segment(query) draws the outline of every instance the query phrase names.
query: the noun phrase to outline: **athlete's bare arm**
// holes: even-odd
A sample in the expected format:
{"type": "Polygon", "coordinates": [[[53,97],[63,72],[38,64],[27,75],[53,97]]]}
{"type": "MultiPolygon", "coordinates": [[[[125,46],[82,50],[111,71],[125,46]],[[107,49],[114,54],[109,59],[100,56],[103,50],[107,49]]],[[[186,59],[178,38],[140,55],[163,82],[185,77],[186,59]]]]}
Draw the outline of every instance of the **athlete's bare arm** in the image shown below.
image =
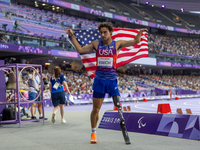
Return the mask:
{"type": "Polygon", "coordinates": [[[87,53],[92,52],[92,51],[97,49],[99,41],[97,40],[96,40],[92,42],[88,45],[82,47],[77,40],[76,37],[71,29],[69,29],[65,32],[70,36],[71,36],[72,42],[75,47],[75,49],[76,49],[78,53],[87,53]]]}
{"type": "Polygon", "coordinates": [[[138,43],[140,43],[142,33],[145,32],[149,31],[145,28],[143,30],[142,28],[136,36],[134,40],[127,41],[121,40],[117,41],[116,43],[117,53],[119,53],[120,49],[126,47],[128,47],[134,45],[138,43]]]}

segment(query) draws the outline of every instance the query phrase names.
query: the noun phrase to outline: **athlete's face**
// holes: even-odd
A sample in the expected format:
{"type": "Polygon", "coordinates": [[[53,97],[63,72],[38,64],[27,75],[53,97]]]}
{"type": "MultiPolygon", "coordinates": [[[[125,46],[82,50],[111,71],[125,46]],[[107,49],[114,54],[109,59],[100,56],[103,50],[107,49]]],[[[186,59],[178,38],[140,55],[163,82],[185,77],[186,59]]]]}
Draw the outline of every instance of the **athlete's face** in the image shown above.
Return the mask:
{"type": "Polygon", "coordinates": [[[100,30],[100,34],[103,41],[104,41],[108,40],[111,36],[112,32],[109,31],[108,28],[104,27],[103,26],[100,30]]]}

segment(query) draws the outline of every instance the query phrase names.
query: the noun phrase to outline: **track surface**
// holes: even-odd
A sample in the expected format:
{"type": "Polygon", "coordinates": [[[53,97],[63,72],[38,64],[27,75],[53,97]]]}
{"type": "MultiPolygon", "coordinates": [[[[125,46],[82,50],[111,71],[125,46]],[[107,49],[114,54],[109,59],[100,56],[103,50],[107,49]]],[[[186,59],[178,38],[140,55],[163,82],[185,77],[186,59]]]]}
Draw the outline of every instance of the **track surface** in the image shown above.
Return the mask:
{"type": "MultiPolygon", "coordinates": [[[[0,129],[0,140],[1,144],[0,149],[13,150],[56,150],[104,150],[147,150],[186,150],[190,149],[195,150],[199,150],[200,145],[200,141],[177,138],[162,136],[152,135],[139,133],[129,132],[129,136],[132,143],[131,145],[125,145],[123,137],[121,131],[110,130],[102,129],[97,129],[97,136],[98,144],[90,144],[90,135],[91,131],[90,124],[90,112],[92,108],[92,104],[86,105],[65,106],[66,113],[65,114],[66,124],[61,124],[61,120],[59,112],[58,114],[57,112],[55,124],[51,123],[51,117],[53,108],[49,107],[45,108],[45,116],[49,119],[43,123],[44,122],[34,122],[22,123],[21,128],[18,128],[19,124],[9,125],[3,125],[0,129]]],[[[200,109],[200,100],[196,99],[183,99],[185,100],[173,101],[154,101],[135,103],[130,102],[128,103],[122,103],[123,106],[131,106],[132,111],[143,112],[149,112],[156,113],[157,109],[157,105],[160,103],[170,103],[173,112],[174,114],[177,108],[190,108],[194,114],[200,114],[199,107],[200,109]]],[[[103,104],[103,105],[99,115],[100,120],[104,114],[105,110],[113,110],[113,103],[103,104]]]]}
{"type": "MultiPolygon", "coordinates": [[[[172,113],[175,114],[177,109],[177,108],[181,108],[183,112],[183,114],[186,114],[186,109],[191,109],[192,113],[195,115],[200,115],[200,98],[192,98],[194,99],[189,99],[171,100],[156,101],[140,102],[136,103],[130,102],[124,102],[122,103],[122,107],[125,106],[131,106],[131,111],[138,112],[144,112],[153,113],[157,113],[157,110],[158,104],[167,103],[169,103],[171,107],[172,113]]],[[[87,110],[91,111],[92,109],[92,104],[87,104],[89,105],[77,105],[69,106],[65,107],[65,110],[68,111],[87,111],[87,110]]],[[[113,110],[114,105],[112,104],[114,103],[103,103],[101,110],[113,110]]],[[[52,111],[53,109],[52,107],[49,107],[45,108],[45,111],[52,111]]]]}

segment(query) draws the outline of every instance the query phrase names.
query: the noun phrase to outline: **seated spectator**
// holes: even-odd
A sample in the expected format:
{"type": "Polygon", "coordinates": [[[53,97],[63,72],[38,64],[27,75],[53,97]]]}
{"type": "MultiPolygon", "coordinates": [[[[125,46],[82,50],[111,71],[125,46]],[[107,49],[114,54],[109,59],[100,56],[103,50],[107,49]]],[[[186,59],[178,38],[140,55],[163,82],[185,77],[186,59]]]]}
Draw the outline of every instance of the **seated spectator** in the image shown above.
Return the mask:
{"type": "Polygon", "coordinates": [[[4,35],[1,36],[1,41],[2,43],[6,43],[6,41],[4,35]]]}
{"type": "Polygon", "coordinates": [[[66,42],[66,39],[63,34],[62,34],[60,38],[60,40],[65,40],[66,42]]]}
{"type": "Polygon", "coordinates": [[[13,28],[14,30],[18,30],[18,24],[17,20],[15,20],[13,28]]]}
{"type": "Polygon", "coordinates": [[[15,42],[14,43],[18,45],[21,45],[21,42],[19,38],[16,38],[15,42]]]}
{"type": "Polygon", "coordinates": [[[77,26],[78,29],[81,29],[82,25],[82,22],[80,22],[77,26]]]}
{"type": "Polygon", "coordinates": [[[171,53],[179,55],[184,55],[195,56],[200,57],[200,44],[199,46],[200,40],[196,38],[197,39],[188,38],[184,38],[173,36],[168,36],[152,34],[149,34],[148,39],[149,51],[152,52],[158,53],[160,52],[171,53]]]}
{"type": "Polygon", "coordinates": [[[9,35],[5,35],[5,43],[8,43],[10,39],[10,36],[9,35]]]}

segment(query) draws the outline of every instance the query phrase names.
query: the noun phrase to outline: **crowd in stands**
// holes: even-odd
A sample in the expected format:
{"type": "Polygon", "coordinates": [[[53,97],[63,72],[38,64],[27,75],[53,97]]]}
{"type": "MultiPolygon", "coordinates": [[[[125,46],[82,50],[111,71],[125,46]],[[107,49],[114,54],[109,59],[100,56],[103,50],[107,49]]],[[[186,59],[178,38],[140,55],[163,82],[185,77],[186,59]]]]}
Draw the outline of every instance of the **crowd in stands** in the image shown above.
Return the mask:
{"type": "MultiPolygon", "coordinates": [[[[64,14],[46,10],[41,10],[38,8],[28,7],[30,6],[12,4],[12,6],[10,7],[14,8],[9,10],[5,5],[5,8],[1,6],[0,9],[0,13],[4,13],[4,17],[8,19],[12,19],[10,16],[14,17],[18,19],[18,21],[25,22],[33,24],[36,24],[53,28],[60,29],[66,29],[66,27],[70,27],[69,26],[73,28],[78,27],[76,26],[80,27],[80,22],[83,27],[87,26],[90,27],[96,27],[96,24],[97,26],[99,22],[95,21],[91,21],[87,19],[84,19],[64,14]],[[6,7],[6,11],[5,9],[6,7]]],[[[16,20],[14,24],[16,27],[17,23],[16,20]]]]}
{"type": "Polygon", "coordinates": [[[200,90],[200,80],[199,76],[195,76],[179,75],[157,75],[153,74],[155,75],[144,75],[146,76],[140,75],[140,77],[144,79],[142,82],[143,83],[151,86],[156,87],[163,89],[175,89],[192,90],[196,91],[200,90]]]}
{"type": "MultiPolygon", "coordinates": [[[[75,71],[71,71],[67,70],[69,71],[63,71],[64,75],[65,73],[67,83],[68,83],[69,88],[72,94],[92,94],[93,92],[92,87],[93,83],[93,79],[92,79],[88,76],[87,75],[86,71],[77,72],[75,71]]],[[[139,90],[144,89],[149,90],[149,88],[148,87],[139,89],[135,82],[138,82],[142,80],[142,78],[135,76],[131,76],[124,74],[118,73],[118,79],[119,91],[122,93],[128,93],[135,92],[139,92],[139,90]]],[[[44,74],[47,75],[49,75],[49,73],[44,74]]]]}
{"type": "MultiPolygon", "coordinates": [[[[71,16],[65,14],[57,13],[50,11],[44,10],[40,10],[36,8],[31,7],[22,5],[17,5],[13,4],[12,7],[16,9],[13,9],[7,10],[7,12],[4,11],[3,7],[0,8],[0,13],[3,12],[7,15],[4,16],[9,19],[9,15],[17,17],[18,20],[14,20],[13,27],[19,29],[19,26],[17,22],[26,22],[34,24],[39,24],[43,26],[47,26],[53,28],[62,29],[59,31],[63,31],[68,27],[74,25],[74,27],[83,28],[87,27],[92,28],[96,28],[99,23],[99,22],[95,21],[91,21],[87,19],[84,19],[71,16]]],[[[173,36],[169,36],[154,34],[149,34],[148,36],[149,52],[159,53],[160,52],[172,53],[173,54],[182,55],[195,56],[200,57],[200,39],[194,38],[196,39],[190,38],[185,38],[173,36]]],[[[8,44],[9,40],[8,35],[6,35],[1,37],[1,43],[2,41],[8,44]]],[[[14,42],[18,44],[22,43],[19,39],[14,42]]],[[[59,39],[61,38],[60,36],[59,39]]]]}
{"type": "MultiPolygon", "coordinates": [[[[142,89],[151,91],[150,90],[156,87],[162,89],[177,89],[192,90],[196,91],[200,90],[200,81],[199,76],[173,75],[138,75],[140,76],[134,75],[130,75],[119,73],[118,74],[118,81],[119,89],[120,93],[125,93],[138,92],[142,89]],[[141,86],[146,87],[140,89],[141,86]]],[[[66,73],[70,89],[72,90],[74,94],[79,93],[92,93],[92,85],[93,81],[87,75],[83,74],[73,73],[73,71],[69,71],[66,73]]]]}
{"type": "MultiPolygon", "coordinates": [[[[148,37],[148,42],[149,52],[152,53],[160,53],[158,52],[169,53],[179,55],[193,56],[200,57],[200,39],[185,38],[172,36],[167,36],[155,34],[149,34],[148,37]]],[[[20,44],[22,43],[20,39],[19,38],[15,38],[15,41],[11,40],[9,35],[1,35],[1,37],[0,42],[5,43],[9,43],[20,44]]],[[[67,48],[66,44],[64,48],[62,48],[61,43],[57,43],[57,46],[54,47],[56,49],[60,48],[61,50],[67,49],[66,46],[67,48]],[[59,47],[57,48],[55,47],[59,47]]],[[[60,40],[65,39],[67,39],[62,35],[61,34],[60,40]]],[[[72,51],[72,48],[70,48],[70,51],[72,51]]],[[[70,45],[69,42],[68,45],[70,45]]],[[[45,47],[48,48],[48,46],[45,47]]]]}
{"type": "MultiPolygon", "coordinates": [[[[131,93],[147,91],[154,95],[159,95],[156,90],[156,88],[160,89],[165,90],[165,93],[159,93],[163,95],[167,95],[169,94],[169,90],[172,90],[177,92],[178,89],[187,90],[200,91],[200,80],[199,76],[188,76],[176,75],[178,76],[172,75],[135,75],[131,74],[121,73],[117,72],[119,93],[131,93]],[[154,89],[156,93],[153,94],[154,89]]],[[[62,73],[65,75],[68,86],[70,91],[73,96],[73,102],[70,100],[69,95],[70,94],[66,93],[66,105],[68,106],[78,99],[82,99],[83,98],[81,94],[93,94],[92,86],[93,84],[93,79],[90,78],[84,70],[79,71],[65,70],[67,71],[62,70],[62,73]]],[[[46,106],[49,106],[50,101],[51,97],[50,84],[50,79],[52,75],[52,71],[48,70],[43,70],[42,74],[48,78],[44,83],[43,96],[44,100],[45,98],[46,106]]],[[[23,93],[22,91],[23,96],[28,99],[28,83],[30,70],[24,70],[22,74],[22,79],[23,83],[27,88],[23,93]]],[[[13,94],[12,90],[7,90],[9,91],[6,91],[7,101],[13,94]]],[[[6,85],[7,85],[9,80],[9,76],[7,74],[5,77],[6,85]]]]}
{"type": "Polygon", "coordinates": [[[5,43],[9,43],[10,37],[9,35],[1,35],[0,40],[0,42],[5,43]]]}
{"type": "MultiPolygon", "coordinates": [[[[54,12],[45,10],[41,10],[27,6],[19,5],[12,5],[13,9],[7,10],[7,12],[0,6],[0,17],[3,18],[10,19],[17,18],[17,22],[16,19],[13,24],[13,28],[16,30],[21,30],[19,22],[24,22],[49,27],[53,29],[59,29],[59,32],[65,32],[66,27],[79,28],[96,28],[100,22],[75,17],[64,14],[54,12]],[[3,12],[6,16],[2,16],[3,12]]],[[[119,92],[123,93],[136,92],[141,89],[137,88],[142,86],[147,90],[153,89],[151,87],[156,87],[164,89],[175,88],[185,89],[190,90],[200,90],[200,81],[199,77],[195,76],[180,76],[152,75],[139,75],[141,76],[121,74],[119,72],[118,77],[119,92]]],[[[162,52],[175,54],[179,55],[183,55],[194,56],[200,57],[200,39],[194,38],[187,38],[154,34],[148,34],[148,40],[149,52],[157,53],[162,52]]],[[[85,72],[63,71],[66,76],[67,83],[72,94],[77,94],[92,93],[92,86],[93,80],[88,77],[85,72]]],[[[8,35],[0,35],[0,42],[4,43],[8,43],[19,44],[23,43],[18,37],[13,41],[12,37],[8,35]]],[[[50,71],[44,70],[43,74],[50,79],[52,72],[50,71]]],[[[50,84],[46,84],[45,93],[47,95],[50,93],[49,88],[50,84]]],[[[27,75],[23,76],[24,84],[27,84],[28,78],[27,75]]],[[[65,37],[62,34],[58,39],[66,41],[65,37]]]]}
{"type": "Polygon", "coordinates": [[[195,39],[191,38],[186,38],[173,36],[169,36],[153,34],[149,34],[148,37],[148,41],[149,51],[152,52],[158,53],[161,52],[170,53],[179,55],[183,55],[200,57],[200,39],[196,38],[195,39]]]}
{"type": "MultiPolygon", "coordinates": [[[[170,89],[175,89],[192,90],[196,91],[200,90],[200,80],[199,76],[189,76],[183,75],[185,76],[177,75],[154,75],[156,74],[150,75],[130,75],[122,73],[117,73],[118,77],[118,85],[120,93],[129,93],[145,91],[150,91],[156,88],[169,90],[170,89]]],[[[78,71],[66,70],[67,71],[62,70],[62,71],[66,77],[66,80],[68,84],[70,92],[75,95],[80,94],[92,94],[93,92],[92,87],[93,83],[93,79],[92,79],[88,76],[84,70],[77,72],[78,71]]],[[[50,80],[52,73],[51,71],[45,70],[44,70],[42,74],[49,78],[48,79],[44,86],[44,97],[50,97],[50,80]]],[[[23,79],[23,83],[28,86],[28,80],[29,72],[24,70],[22,78],[23,79]]],[[[6,76],[6,83],[8,80],[8,76],[6,76]]]]}

